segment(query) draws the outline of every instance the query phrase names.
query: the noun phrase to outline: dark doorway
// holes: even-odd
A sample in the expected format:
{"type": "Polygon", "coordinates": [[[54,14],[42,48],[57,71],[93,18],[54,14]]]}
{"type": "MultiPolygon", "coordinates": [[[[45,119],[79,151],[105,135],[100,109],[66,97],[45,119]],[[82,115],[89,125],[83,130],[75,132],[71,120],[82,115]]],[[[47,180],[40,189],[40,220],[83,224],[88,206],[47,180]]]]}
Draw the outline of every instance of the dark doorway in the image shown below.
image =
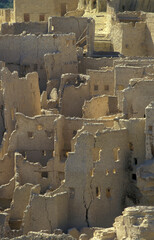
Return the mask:
{"type": "Polygon", "coordinates": [[[95,9],[97,6],[96,0],[94,0],[92,4],[92,9],[95,9]]]}

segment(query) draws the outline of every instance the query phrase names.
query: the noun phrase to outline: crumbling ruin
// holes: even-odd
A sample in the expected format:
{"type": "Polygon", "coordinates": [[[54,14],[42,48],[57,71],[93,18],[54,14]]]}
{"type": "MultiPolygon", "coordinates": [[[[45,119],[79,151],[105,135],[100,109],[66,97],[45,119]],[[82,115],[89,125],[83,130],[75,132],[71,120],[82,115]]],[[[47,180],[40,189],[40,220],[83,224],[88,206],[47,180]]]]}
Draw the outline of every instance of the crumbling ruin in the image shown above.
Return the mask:
{"type": "Polygon", "coordinates": [[[14,0],[14,9],[0,9],[0,158],[0,239],[69,239],[90,240],[108,239],[112,240],[133,239],[154,240],[154,234],[154,99],[154,40],[153,36],[154,16],[154,1],[86,0],[72,1],[64,0],[58,1],[46,0],[42,7],[42,1],[34,1],[14,0]]]}

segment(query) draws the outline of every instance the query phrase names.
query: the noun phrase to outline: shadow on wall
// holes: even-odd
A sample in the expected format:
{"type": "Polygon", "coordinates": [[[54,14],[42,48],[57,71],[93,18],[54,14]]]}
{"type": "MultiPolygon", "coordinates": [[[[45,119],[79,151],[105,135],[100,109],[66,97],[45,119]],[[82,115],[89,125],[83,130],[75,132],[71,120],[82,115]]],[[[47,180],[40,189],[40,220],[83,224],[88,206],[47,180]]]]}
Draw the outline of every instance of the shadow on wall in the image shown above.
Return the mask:
{"type": "Polygon", "coordinates": [[[119,3],[119,11],[123,11],[121,12],[128,11],[141,11],[150,12],[154,12],[154,4],[153,0],[148,0],[150,1],[144,0],[120,0],[119,3]]]}

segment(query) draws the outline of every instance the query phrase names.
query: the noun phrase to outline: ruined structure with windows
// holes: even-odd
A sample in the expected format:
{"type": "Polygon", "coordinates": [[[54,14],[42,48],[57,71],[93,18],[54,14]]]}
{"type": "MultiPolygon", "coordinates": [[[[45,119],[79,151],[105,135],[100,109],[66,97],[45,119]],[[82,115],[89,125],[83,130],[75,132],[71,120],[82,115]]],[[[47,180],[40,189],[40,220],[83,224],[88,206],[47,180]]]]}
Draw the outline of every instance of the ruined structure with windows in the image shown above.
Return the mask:
{"type": "Polygon", "coordinates": [[[52,239],[89,240],[110,239],[114,240],[129,239],[139,239],[154,240],[154,235],[154,91],[154,16],[153,1],[125,1],[115,0],[57,1],[45,0],[42,8],[42,1],[14,0],[14,9],[0,10],[0,17],[1,28],[0,37],[0,239],[52,239]]]}

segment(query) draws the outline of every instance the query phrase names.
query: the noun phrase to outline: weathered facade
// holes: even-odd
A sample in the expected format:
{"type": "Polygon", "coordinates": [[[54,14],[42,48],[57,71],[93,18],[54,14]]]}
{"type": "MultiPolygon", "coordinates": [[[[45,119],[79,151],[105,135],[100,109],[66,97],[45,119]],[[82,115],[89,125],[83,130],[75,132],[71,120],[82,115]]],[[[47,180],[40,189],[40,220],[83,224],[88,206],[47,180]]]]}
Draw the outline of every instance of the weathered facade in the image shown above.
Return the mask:
{"type": "Polygon", "coordinates": [[[14,0],[14,10],[3,10],[2,26],[0,37],[0,165],[0,239],[45,239],[96,240],[109,239],[113,240],[154,239],[153,225],[154,215],[154,129],[154,93],[153,22],[153,10],[152,1],[124,1],[102,1],[98,0],[74,1],[61,0],[55,1],[48,0],[35,2],[20,0],[14,0]],[[143,10],[148,12],[138,12],[143,10]]]}

